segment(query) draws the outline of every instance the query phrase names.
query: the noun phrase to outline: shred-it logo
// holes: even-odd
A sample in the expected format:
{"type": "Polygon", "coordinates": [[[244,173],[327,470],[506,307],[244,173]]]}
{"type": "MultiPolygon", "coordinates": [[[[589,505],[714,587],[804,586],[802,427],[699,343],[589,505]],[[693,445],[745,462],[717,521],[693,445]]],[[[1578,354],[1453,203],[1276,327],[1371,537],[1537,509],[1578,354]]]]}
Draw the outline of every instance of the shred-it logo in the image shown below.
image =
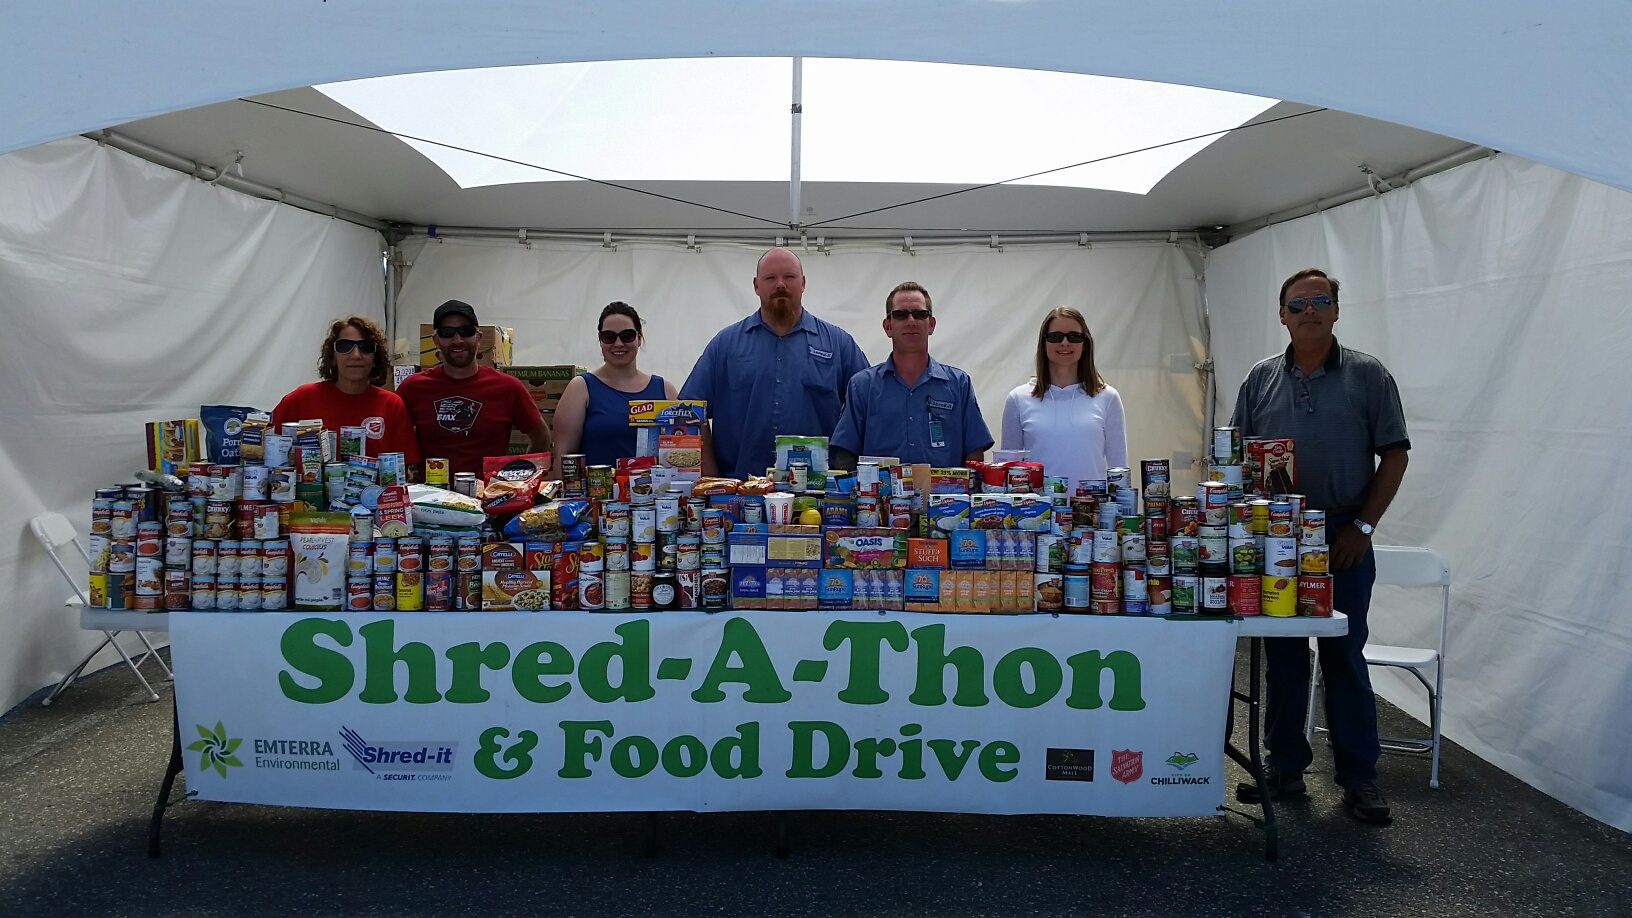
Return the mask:
{"type": "Polygon", "coordinates": [[[407,741],[369,742],[349,727],[341,727],[340,734],[344,747],[354,760],[353,770],[365,770],[379,780],[418,782],[451,780],[451,773],[454,769],[458,743],[439,741],[407,741]]]}
{"type": "Polygon", "coordinates": [[[234,754],[244,740],[240,738],[229,738],[222,722],[218,721],[213,730],[200,725],[194,725],[202,738],[188,745],[186,750],[200,753],[200,771],[214,770],[221,778],[227,778],[227,767],[240,767],[244,764],[234,754]]]}
{"type": "Polygon", "coordinates": [[[1048,747],[1046,751],[1045,768],[1045,781],[1073,781],[1092,782],[1094,778],[1094,749],[1061,748],[1048,747]]]}
{"type": "Polygon", "coordinates": [[[435,401],[435,416],[438,426],[450,432],[465,433],[472,428],[482,408],[482,403],[462,396],[451,396],[435,401]]]}
{"type": "Polygon", "coordinates": [[[1163,761],[1181,774],[1174,774],[1150,777],[1151,785],[1211,785],[1211,775],[1195,775],[1181,773],[1200,760],[1196,754],[1176,752],[1163,761]]]}
{"type": "Polygon", "coordinates": [[[1142,758],[1142,751],[1122,750],[1113,750],[1110,768],[1112,777],[1121,783],[1129,784],[1137,780],[1143,775],[1142,758]]]}

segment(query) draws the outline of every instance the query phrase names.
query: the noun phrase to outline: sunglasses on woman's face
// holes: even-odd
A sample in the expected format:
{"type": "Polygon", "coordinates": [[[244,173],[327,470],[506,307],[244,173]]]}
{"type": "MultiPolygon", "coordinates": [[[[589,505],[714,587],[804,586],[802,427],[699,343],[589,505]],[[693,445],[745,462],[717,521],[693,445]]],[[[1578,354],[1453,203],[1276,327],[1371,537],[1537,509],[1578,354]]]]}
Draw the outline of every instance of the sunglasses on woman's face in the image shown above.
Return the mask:
{"type": "Polygon", "coordinates": [[[371,340],[355,340],[342,338],[335,340],[333,347],[336,353],[345,354],[355,349],[364,354],[373,355],[376,350],[376,344],[371,340]]]}
{"type": "Polygon", "coordinates": [[[1089,337],[1085,334],[1077,332],[1070,332],[1052,331],[1045,334],[1045,339],[1048,343],[1057,344],[1068,341],[1073,344],[1079,344],[1084,343],[1089,337]]]}
{"type": "Polygon", "coordinates": [[[625,344],[631,344],[636,340],[640,333],[631,328],[619,331],[603,330],[599,332],[599,340],[604,344],[610,345],[619,341],[625,344]]]}

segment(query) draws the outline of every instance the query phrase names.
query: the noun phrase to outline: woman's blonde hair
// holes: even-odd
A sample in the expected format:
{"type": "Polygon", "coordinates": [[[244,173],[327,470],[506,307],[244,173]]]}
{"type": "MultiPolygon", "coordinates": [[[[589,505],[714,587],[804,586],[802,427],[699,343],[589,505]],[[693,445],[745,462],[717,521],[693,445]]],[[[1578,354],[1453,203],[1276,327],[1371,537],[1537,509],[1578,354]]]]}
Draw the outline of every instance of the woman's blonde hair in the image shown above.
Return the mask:
{"type": "Polygon", "coordinates": [[[1077,322],[1086,338],[1077,368],[1077,380],[1088,395],[1095,395],[1106,387],[1106,383],[1099,373],[1095,364],[1094,339],[1082,314],[1074,308],[1063,306],[1053,309],[1045,315],[1038,332],[1035,369],[1037,374],[1031,396],[1041,399],[1050,386],[1050,378],[1046,336],[1052,321],[1057,318],[1065,318],[1077,322]]]}

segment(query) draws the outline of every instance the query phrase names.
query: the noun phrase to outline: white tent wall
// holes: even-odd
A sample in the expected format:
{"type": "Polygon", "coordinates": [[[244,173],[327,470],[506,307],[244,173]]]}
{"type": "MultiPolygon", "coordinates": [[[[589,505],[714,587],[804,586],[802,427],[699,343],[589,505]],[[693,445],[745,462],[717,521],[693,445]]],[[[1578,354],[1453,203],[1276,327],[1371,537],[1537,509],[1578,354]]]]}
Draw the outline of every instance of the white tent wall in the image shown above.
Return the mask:
{"type": "MultiPolygon", "coordinates": [[[[931,292],[938,321],[930,346],[936,358],[971,373],[985,421],[998,439],[1006,393],[1031,377],[1040,319],[1053,306],[1072,305],[1084,313],[1096,338],[1098,366],[1126,403],[1130,457],[1170,456],[1177,449],[1197,454],[1202,438],[1202,382],[1190,366],[1205,350],[1194,254],[1179,245],[1163,243],[1102,243],[1090,248],[1070,244],[1030,247],[919,247],[914,255],[895,250],[836,249],[830,254],[804,251],[807,309],[849,330],[873,363],[890,354],[882,326],[885,295],[900,281],[917,280],[931,292]],[[1169,372],[1169,355],[1183,355],[1181,373],[1169,372]]],[[[712,334],[759,308],[751,287],[760,248],[705,244],[700,251],[664,244],[581,245],[447,239],[409,247],[412,266],[398,298],[398,349],[405,355],[418,328],[441,302],[454,297],[472,303],[483,323],[514,327],[518,365],[577,363],[592,368],[602,363],[594,334],[599,311],[610,301],[624,300],[641,312],[648,338],[640,365],[681,385],[712,334]]]]}
{"type": "MultiPolygon", "coordinates": [[[[286,390],[316,377],[317,352],[329,320],[344,312],[384,318],[381,238],[371,230],[214,187],[82,139],[73,138],[0,156],[0,313],[8,324],[0,344],[0,473],[0,521],[0,577],[8,598],[0,614],[0,712],[56,680],[102,637],[78,630],[76,613],[61,607],[70,590],[28,531],[28,519],[48,510],[66,514],[82,537],[87,531],[92,488],[125,480],[146,461],[142,426],[148,421],[197,416],[200,404],[235,404],[271,408],[286,390]]],[[[109,650],[92,667],[118,661],[109,650]]]]}
{"type": "MultiPolygon", "coordinates": [[[[1241,379],[1255,361],[1283,350],[1287,338],[1276,317],[1276,295],[1283,279],[1302,267],[1322,266],[1342,282],[1338,340],[1382,359],[1399,382],[1413,448],[1402,490],[1378,530],[1378,543],[1432,546],[1448,558],[1454,578],[1444,709],[1446,735],[1512,774],[1606,823],[1632,831],[1632,617],[1628,616],[1627,572],[1632,565],[1632,428],[1632,366],[1625,356],[1632,319],[1624,304],[1632,282],[1632,194],[1512,156],[1499,156],[1420,181],[1409,187],[1242,237],[1210,254],[1206,273],[1223,417],[1228,417],[1241,379]]],[[[1388,643],[1434,646],[1438,597],[1380,587],[1372,608],[1373,633],[1388,643]]],[[[1420,689],[1386,676],[1376,681],[1384,697],[1425,718],[1420,689]]],[[[1387,766],[1394,780],[1426,780],[1415,768],[1387,766]]]]}

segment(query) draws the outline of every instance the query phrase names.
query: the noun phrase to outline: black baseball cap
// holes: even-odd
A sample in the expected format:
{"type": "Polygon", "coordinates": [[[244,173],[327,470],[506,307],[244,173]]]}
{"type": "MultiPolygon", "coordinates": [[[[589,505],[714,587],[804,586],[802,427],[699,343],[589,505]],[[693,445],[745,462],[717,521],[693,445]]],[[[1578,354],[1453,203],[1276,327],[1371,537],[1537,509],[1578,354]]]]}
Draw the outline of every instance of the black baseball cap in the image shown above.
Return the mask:
{"type": "Polygon", "coordinates": [[[473,307],[463,301],[455,300],[447,300],[435,310],[433,318],[433,326],[441,327],[448,316],[462,316],[469,319],[472,325],[480,325],[473,307]]]}

